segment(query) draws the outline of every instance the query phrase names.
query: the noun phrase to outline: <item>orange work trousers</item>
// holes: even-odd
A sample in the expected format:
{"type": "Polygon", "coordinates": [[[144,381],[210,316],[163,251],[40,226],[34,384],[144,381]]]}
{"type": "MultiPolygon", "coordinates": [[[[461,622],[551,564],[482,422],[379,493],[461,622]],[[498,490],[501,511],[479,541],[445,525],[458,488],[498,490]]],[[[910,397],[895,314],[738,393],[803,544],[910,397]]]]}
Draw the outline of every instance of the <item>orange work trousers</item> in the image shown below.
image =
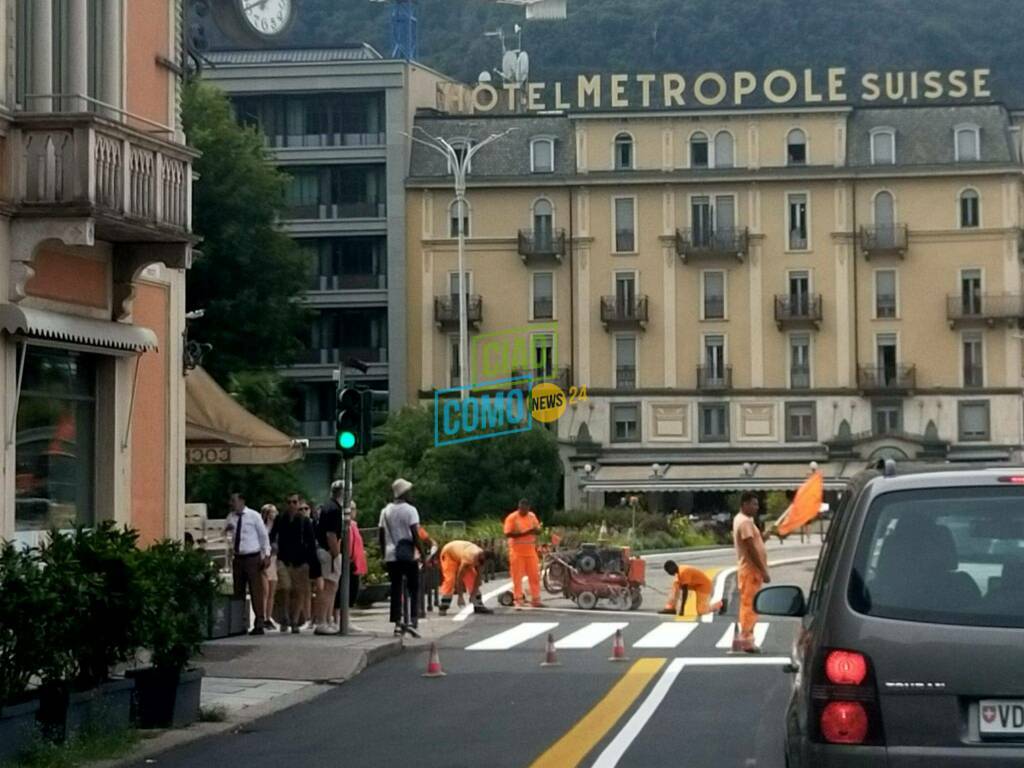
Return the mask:
{"type": "Polygon", "coordinates": [[[759,615],[754,611],[754,598],[763,585],[763,578],[760,572],[755,569],[741,568],[738,572],[738,582],[740,595],[739,618],[741,631],[745,634],[752,634],[759,615]]]}
{"type": "Polygon", "coordinates": [[[512,546],[509,551],[510,568],[515,602],[520,605],[523,601],[523,595],[522,580],[524,576],[528,578],[531,597],[534,603],[540,603],[540,562],[536,550],[532,548],[519,550],[512,546]]]}
{"type": "MultiPolygon", "coordinates": [[[[450,597],[456,592],[456,578],[460,565],[459,559],[454,557],[448,557],[442,552],[441,561],[441,567],[443,580],[440,589],[440,595],[450,597]]],[[[472,593],[476,576],[476,567],[466,567],[463,573],[463,581],[464,589],[470,598],[475,597],[472,593]]]]}
{"type": "MultiPolygon", "coordinates": [[[[696,607],[698,615],[703,615],[711,612],[710,605],[710,600],[712,593],[712,588],[696,587],[692,585],[687,585],[685,589],[694,592],[696,596],[696,607]]],[[[679,603],[680,594],[685,590],[677,583],[673,583],[672,591],[664,609],[674,611],[681,614],[685,608],[686,593],[683,593],[683,605],[679,603]]]]}

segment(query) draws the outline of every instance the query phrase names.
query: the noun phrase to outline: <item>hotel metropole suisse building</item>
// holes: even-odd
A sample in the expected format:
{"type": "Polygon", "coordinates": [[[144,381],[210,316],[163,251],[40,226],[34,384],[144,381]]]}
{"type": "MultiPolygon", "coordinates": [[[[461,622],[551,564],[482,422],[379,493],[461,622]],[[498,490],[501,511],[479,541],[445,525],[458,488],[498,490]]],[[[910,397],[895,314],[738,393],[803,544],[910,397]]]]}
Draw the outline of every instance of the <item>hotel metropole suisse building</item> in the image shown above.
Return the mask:
{"type": "Polygon", "coordinates": [[[143,542],[181,535],[185,461],[185,381],[182,368],[185,272],[192,258],[191,211],[192,151],[186,148],[179,117],[181,4],[175,0],[0,0],[0,272],[0,538],[33,544],[50,528],[66,529],[110,519],[137,528],[143,542]]]}
{"type": "Polygon", "coordinates": [[[1021,260],[1022,173],[1020,132],[1015,115],[996,102],[967,103],[860,106],[850,104],[772,105],[717,109],[602,109],[476,114],[419,113],[416,126],[464,147],[509,127],[516,130],[473,156],[465,212],[456,208],[446,161],[424,147],[414,146],[408,183],[408,291],[410,398],[424,399],[459,383],[457,229],[465,226],[469,330],[473,338],[514,331],[528,336],[535,373],[588,389],[589,400],[572,404],[556,424],[566,473],[566,507],[617,502],[621,494],[646,491],[654,508],[684,507],[680,491],[795,488],[817,461],[831,489],[876,459],[984,461],[1018,458],[1022,442],[1021,322],[1024,317],[1021,260]]]}

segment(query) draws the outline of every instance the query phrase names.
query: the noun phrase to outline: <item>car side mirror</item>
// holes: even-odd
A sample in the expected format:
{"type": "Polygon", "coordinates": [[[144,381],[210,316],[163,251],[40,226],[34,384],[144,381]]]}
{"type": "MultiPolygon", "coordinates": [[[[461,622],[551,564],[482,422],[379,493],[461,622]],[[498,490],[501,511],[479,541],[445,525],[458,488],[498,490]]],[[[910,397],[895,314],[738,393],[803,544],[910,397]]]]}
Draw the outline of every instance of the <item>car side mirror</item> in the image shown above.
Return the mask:
{"type": "Polygon", "coordinates": [[[754,600],[754,610],[758,613],[773,616],[800,617],[806,614],[806,601],[801,588],[794,586],[770,586],[759,591],[754,600]]]}

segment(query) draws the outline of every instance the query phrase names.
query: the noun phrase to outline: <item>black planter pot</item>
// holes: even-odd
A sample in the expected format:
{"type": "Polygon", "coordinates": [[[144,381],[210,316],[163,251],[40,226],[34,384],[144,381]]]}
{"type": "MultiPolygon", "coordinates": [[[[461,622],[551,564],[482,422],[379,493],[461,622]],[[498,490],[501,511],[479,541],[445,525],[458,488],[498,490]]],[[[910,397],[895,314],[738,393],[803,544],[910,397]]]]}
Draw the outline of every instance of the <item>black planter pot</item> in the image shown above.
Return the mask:
{"type": "Polygon", "coordinates": [[[128,671],[126,675],[135,681],[134,722],[141,728],[183,728],[197,721],[199,716],[201,688],[204,671],[199,668],[179,672],[155,668],[128,671]]]}
{"type": "Polygon", "coordinates": [[[37,714],[37,720],[42,734],[46,739],[55,743],[62,743],[84,730],[89,726],[94,708],[94,700],[100,693],[95,689],[80,692],[71,690],[68,686],[56,685],[44,685],[39,690],[39,706],[37,714]]]}
{"type": "Polygon", "coordinates": [[[15,759],[18,755],[28,749],[38,734],[37,715],[39,707],[38,698],[21,704],[0,707],[0,764],[4,764],[15,759]]]}
{"type": "Polygon", "coordinates": [[[357,595],[356,602],[357,606],[362,607],[371,607],[374,603],[388,601],[390,594],[390,584],[386,583],[384,584],[368,585],[361,588],[357,595]]]}

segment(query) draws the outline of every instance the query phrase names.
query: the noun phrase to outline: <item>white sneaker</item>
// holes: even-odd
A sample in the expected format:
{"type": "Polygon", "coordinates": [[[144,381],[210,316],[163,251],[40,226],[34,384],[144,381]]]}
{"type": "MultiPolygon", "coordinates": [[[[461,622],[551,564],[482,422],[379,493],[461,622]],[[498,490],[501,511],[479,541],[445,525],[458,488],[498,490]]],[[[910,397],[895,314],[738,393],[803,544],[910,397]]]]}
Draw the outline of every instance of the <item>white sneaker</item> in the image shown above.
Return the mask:
{"type": "Polygon", "coordinates": [[[328,623],[319,625],[314,629],[314,634],[319,635],[332,635],[337,634],[338,630],[333,624],[328,623]]]}

